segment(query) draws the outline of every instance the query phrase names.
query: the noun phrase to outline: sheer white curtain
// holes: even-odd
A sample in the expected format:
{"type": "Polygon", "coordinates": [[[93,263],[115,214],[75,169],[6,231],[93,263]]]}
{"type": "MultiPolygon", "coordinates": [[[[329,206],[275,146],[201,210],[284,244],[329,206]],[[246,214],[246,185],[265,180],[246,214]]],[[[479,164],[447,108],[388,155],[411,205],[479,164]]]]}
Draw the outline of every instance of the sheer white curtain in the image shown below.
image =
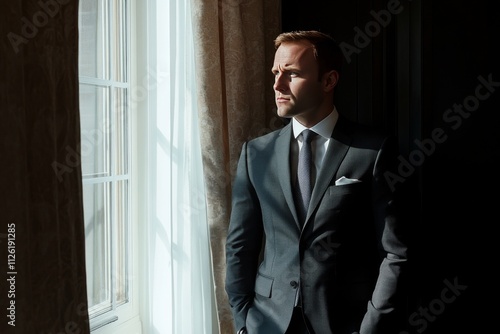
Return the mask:
{"type": "Polygon", "coordinates": [[[142,319],[144,332],[162,334],[217,333],[218,329],[213,293],[213,284],[201,156],[198,130],[196,86],[194,68],[193,39],[191,24],[190,1],[182,0],[149,0],[147,12],[148,31],[147,52],[148,71],[147,100],[148,117],[147,134],[148,160],[147,205],[148,219],[145,235],[146,258],[144,279],[147,287],[142,296],[147,317],[142,319]]]}

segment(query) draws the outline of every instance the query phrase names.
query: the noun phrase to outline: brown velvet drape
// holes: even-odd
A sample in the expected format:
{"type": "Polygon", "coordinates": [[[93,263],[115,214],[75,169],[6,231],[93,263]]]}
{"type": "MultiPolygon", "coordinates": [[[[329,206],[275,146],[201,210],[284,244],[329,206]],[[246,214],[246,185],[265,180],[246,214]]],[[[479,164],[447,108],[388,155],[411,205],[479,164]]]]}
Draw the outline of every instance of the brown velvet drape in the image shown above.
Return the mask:
{"type": "Polygon", "coordinates": [[[0,2],[0,102],[1,108],[0,135],[0,190],[0,276],[0,333],[89,333],[86,293],[85,244],[80,163],[79,155],[80,147],[78,67],[78,0],[15,0],[0,2]]]}

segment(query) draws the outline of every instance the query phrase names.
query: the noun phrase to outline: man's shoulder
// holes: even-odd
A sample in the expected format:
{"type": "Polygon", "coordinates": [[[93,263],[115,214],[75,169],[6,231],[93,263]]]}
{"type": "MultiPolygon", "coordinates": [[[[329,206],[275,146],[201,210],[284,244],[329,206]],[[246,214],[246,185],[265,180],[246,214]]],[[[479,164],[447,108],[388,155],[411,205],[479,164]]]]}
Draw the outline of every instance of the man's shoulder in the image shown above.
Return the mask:
{"type": "Polygon", "coordinates": [[[364,123],[357,121],[352,120],[345,117],[340,117],[338,123],[337,123],[339,128],[342,128],[342,131],[346,133],[364,136],[371,137],[383,137],[387,136],[387,132],[380,126],[364,123]]]}
{"type": "Polygon", "coordinates": [[[248,145],[255,146],[265,146],[275,142],[280,135],[285,135],[289,132],[291,128],[290,125],[285,125],[284,127],[277,129],[271,131],[259,136],[252,139],[248,141],[248,145]]]}
{"type": "Polygon", "coordinates": [[[378,149],[388,141],[395,141],[395,136],[386,130],[379,126],[352,121],[345,118],[339,124],[337,132],[334,131],[334,138],[341,140],[339,141],[349,142],[351,146],[363,148],[378,149]]]}

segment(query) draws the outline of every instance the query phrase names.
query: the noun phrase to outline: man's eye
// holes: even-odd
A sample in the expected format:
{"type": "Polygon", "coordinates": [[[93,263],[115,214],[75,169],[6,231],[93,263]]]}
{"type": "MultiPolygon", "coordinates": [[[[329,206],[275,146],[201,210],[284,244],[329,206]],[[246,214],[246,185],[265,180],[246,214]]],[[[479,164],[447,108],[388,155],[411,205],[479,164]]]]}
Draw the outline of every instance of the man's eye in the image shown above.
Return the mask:
{"type": "Polygon", "coordinates": [[[278,71],[274,72],[273,71],[273,76],[277,77],[281,74],[282,75],[287,76],[291,78],[297,77],[299,75],[298,72],[289,71],[285,72],[281,72],[278,71]]]}

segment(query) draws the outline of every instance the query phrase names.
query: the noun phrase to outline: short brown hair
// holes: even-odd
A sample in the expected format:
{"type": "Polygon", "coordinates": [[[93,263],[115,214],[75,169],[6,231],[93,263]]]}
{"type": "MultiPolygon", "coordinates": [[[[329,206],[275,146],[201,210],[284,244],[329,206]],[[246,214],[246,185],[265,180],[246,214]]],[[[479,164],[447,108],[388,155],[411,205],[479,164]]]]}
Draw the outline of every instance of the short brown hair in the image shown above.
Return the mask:
{"type": "Polygon", "coordinates": [[[321,78],[323,74],[332,70],[335,70],[340,73],[343,61],[343,54],[338,44],[334,38],[327,34],[314,30],[310,30],[308,31],[294,31],[281,33],[274,41],[275,48],[277,49],[281,44],[285,43],[303,41],[308,41],[313,45],[314,51],[314,55],[318,62],[319,74],[319,78],[321,78]]]}

